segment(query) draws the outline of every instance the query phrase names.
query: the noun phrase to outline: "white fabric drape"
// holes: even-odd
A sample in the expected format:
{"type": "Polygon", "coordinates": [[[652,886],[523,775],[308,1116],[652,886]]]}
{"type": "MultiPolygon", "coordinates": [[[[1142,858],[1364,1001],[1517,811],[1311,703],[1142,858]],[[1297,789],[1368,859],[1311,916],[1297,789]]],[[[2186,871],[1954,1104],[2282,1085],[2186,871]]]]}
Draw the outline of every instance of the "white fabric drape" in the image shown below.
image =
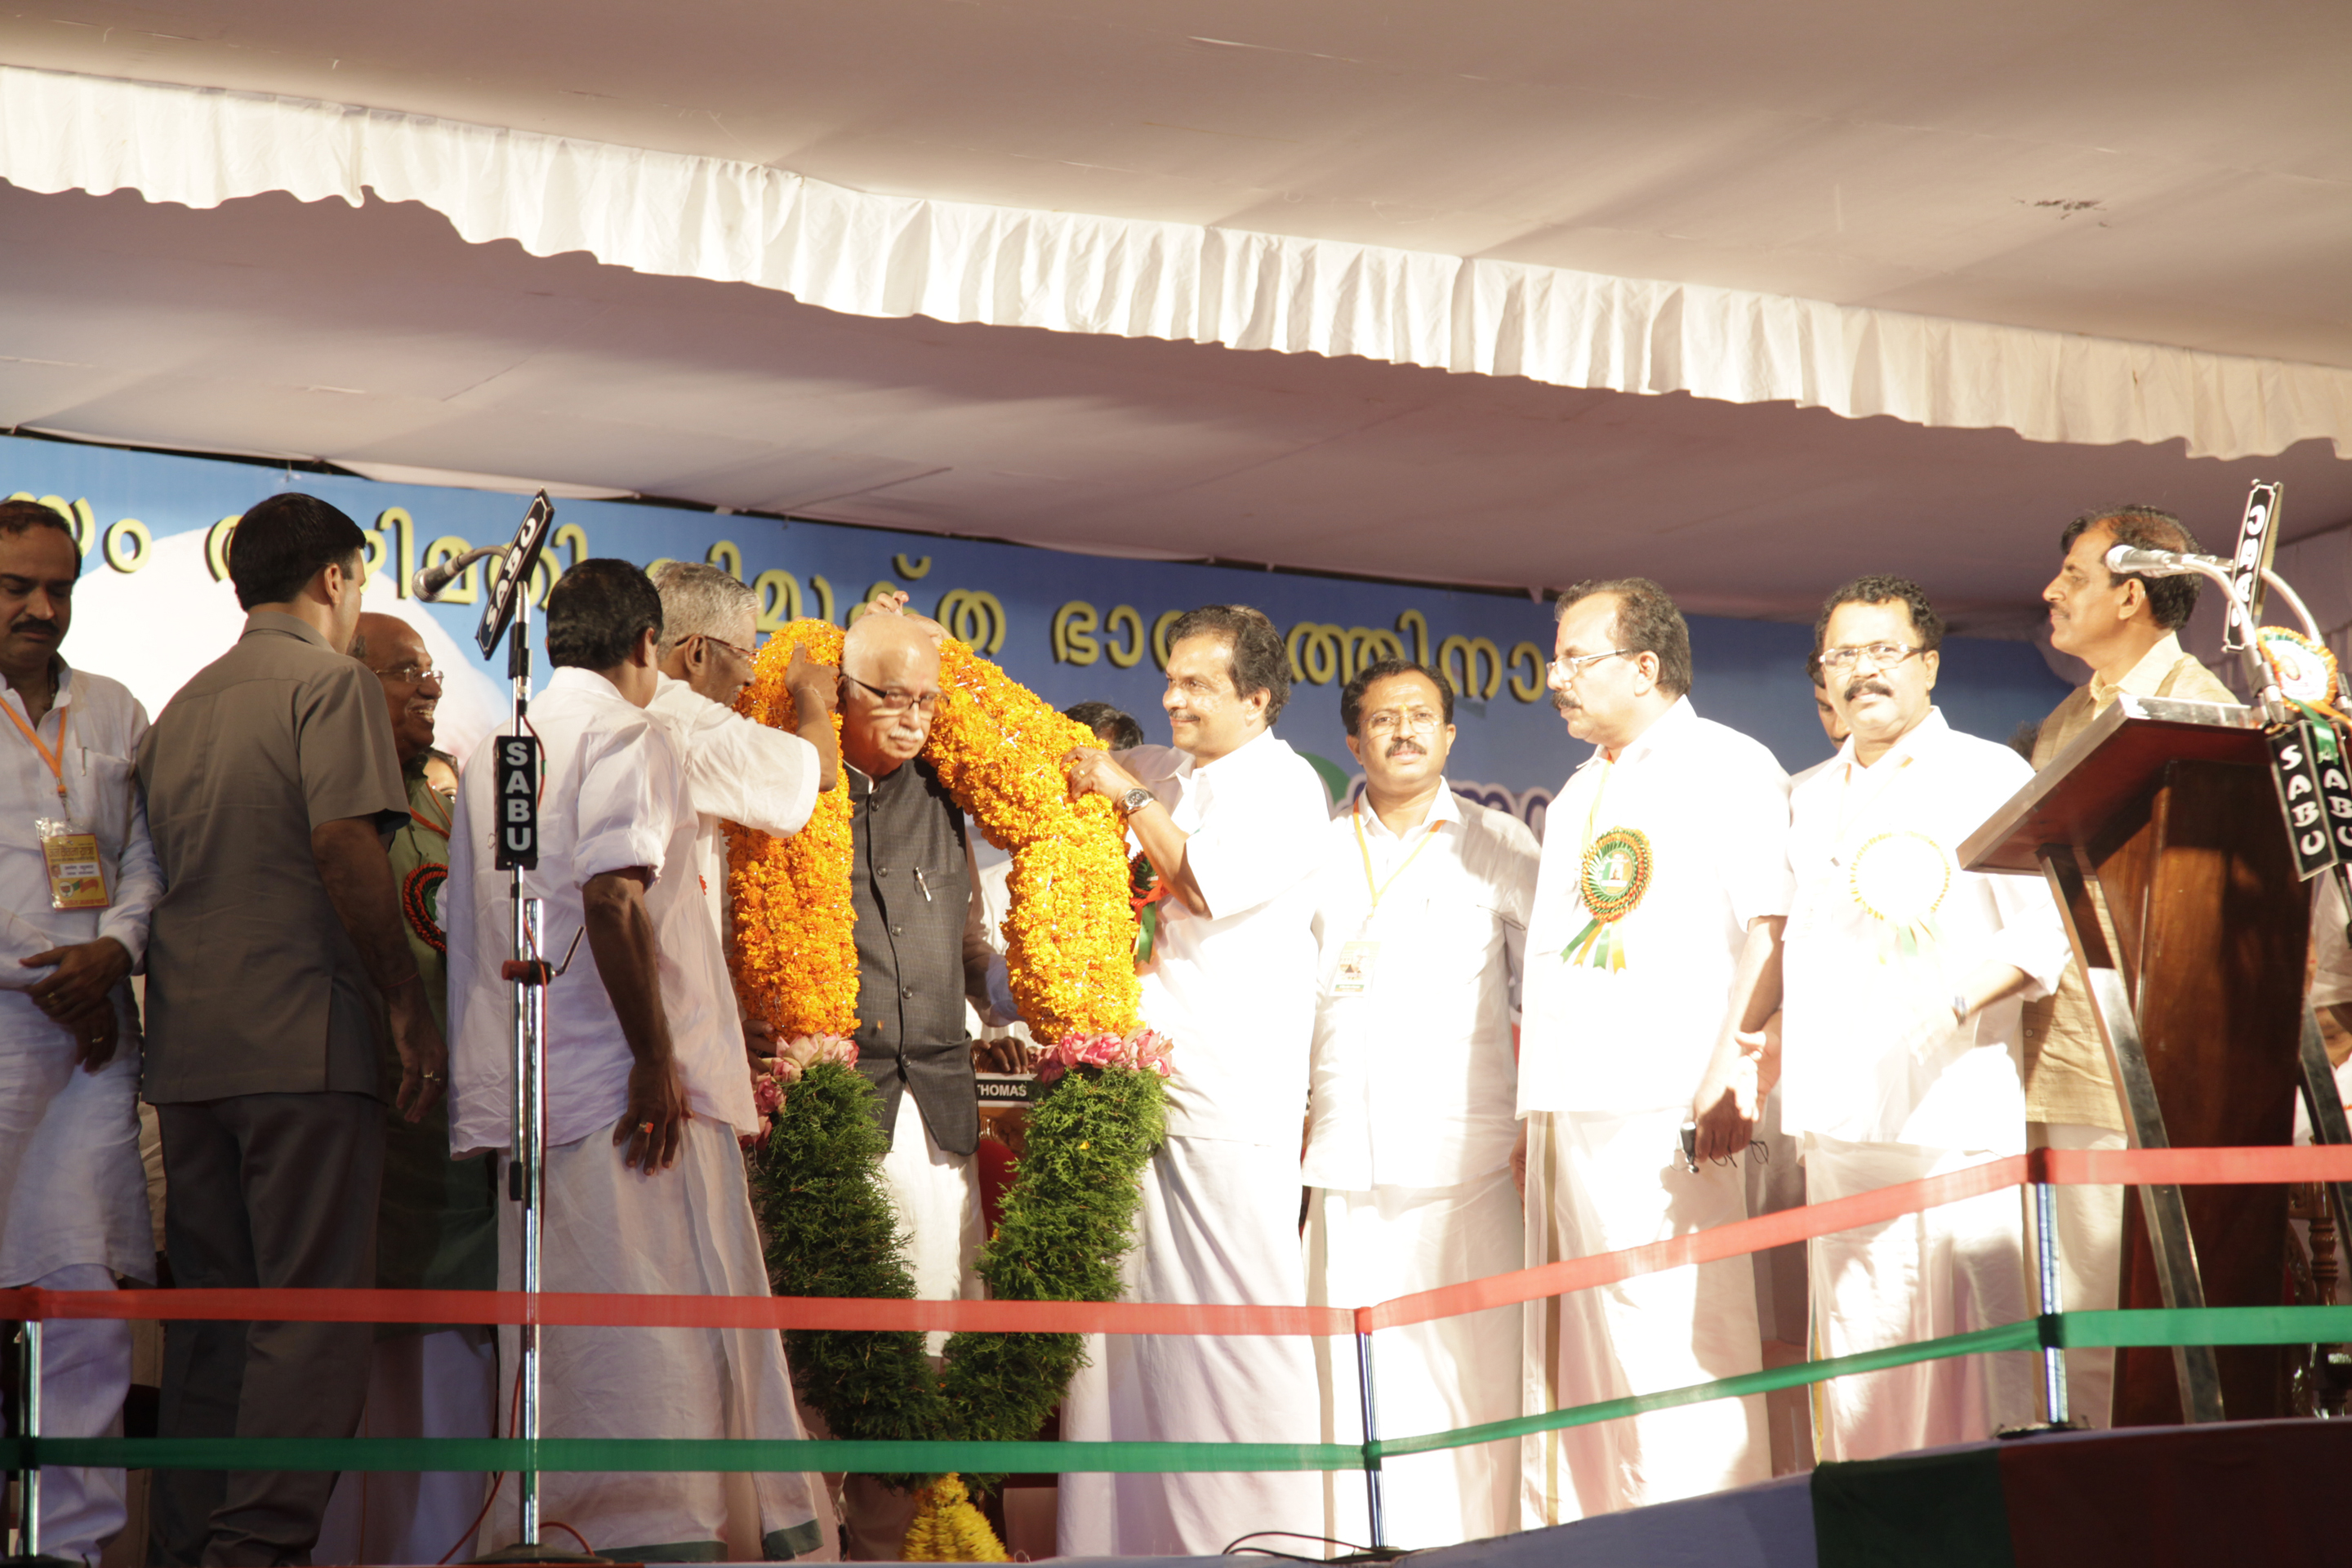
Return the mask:
{"type": "Polygon", "coordinates": [[[1882,414],[1929,426],[2010,428],[2031,439],[2096,444],[2185,438],[2189,456],[2263,456],[2318,437],[2352,457],[2352,370],[1897,312],[1740,290],[1223,228],[858,193],[769,167],[304,100],[0,66],[0,178],[32,192],[138,190],[149,199],[204,207],[271,190],[361,204],[363,190],[434,207],[470,243],[511,239],[537,256],[576,250],[644,272],[756,284],[836,311],[1212,342],[1509,375],[1569,386],[1825,407],[1853,418],[1882,414]]]}

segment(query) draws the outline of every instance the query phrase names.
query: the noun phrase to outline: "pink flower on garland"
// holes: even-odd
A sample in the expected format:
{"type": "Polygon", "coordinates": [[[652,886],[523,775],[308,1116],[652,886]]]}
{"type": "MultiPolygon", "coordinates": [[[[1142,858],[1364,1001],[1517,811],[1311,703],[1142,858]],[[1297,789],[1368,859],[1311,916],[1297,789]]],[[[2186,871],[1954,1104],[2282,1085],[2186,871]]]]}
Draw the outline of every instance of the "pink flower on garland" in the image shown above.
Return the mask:
{"type": "Polygon", "coordinates": [[[1071,1033],[1038,1053],[1036,1073],[1040,1084],[1051,1084],[1073,1068],[1118,1068],[1151,1072],[1165,1079],[1171,1075],[1172,1043],[1148,1027],[1129,1039],[1105,1033],[1071,1033]]]}

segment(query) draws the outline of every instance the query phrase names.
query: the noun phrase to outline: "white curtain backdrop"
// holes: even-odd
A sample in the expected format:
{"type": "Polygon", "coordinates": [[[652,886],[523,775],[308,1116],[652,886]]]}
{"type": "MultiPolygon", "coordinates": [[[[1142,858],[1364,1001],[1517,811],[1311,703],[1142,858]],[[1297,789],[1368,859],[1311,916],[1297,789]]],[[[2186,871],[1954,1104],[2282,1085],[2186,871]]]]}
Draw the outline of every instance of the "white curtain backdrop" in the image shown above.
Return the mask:
{"type": "Polygon", "coordinates": [[[538,256],[578,250],[643,272],[753,284],[836,311],[1204,342],[1239,348],[1344,355],[1598,389],[1822,406],[1850,417],[1886,415],[1926,426],[2007,427],[2032,440],[2095,444],[2184,438],[2190,456],[2258,457],[2316,437],[2352,457],[2352,370],[1923,316],[1744,291],[1220,228],[864,194],[767,167],[302,100],[0,66],[0,178],[32,192],[136,190],[148,199],[200,207],[279,189],[304,199],[418,201],[445,215],[468,242],[513,240],[538,256]]]}

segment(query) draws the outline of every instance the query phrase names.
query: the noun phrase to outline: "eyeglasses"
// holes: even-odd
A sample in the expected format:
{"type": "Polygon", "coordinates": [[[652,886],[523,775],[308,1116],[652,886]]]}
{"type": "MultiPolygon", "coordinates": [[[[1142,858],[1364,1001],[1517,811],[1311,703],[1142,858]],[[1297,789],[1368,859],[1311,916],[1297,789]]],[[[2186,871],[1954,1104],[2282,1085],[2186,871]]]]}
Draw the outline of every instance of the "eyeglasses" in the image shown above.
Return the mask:
{"type": "Polygon", "coordinates": [[[696,634],[702,641],[726,648],[748,662],[756,662],[756,649],[744,647],[707,633],[696,634]]]}
{"type": "Polygon", "coordinates": [[[1819,656],[1819,662],[1826,668],[1843,670],[1853,668],[1865,657],[1880,670],[1891,669],[1913,656],[1926,651],[1922,647],[1882,642],[1866,645],[1824,648],[1819,656]]]}
{"type": "Polygon", "coordinates": [[[430,666],[420,666],[412,661],[392,667],[377,672],[380,679],[411,685],[421,685],[428,681],[438,682],[444,680],[444,672],[430,666]]]}
{"type": "Polygon", "coordinates": [[[1361,726],[1367,736],[1377,739],[1389,737],[1402,728],[1415,733],[1434,733],[1443,724],[1442,713],[1427,708],[1415,708],[1401,712],[1384,710],[1365,716],[1361,726]]]}
{"type": "Polygon", "coordinates": [[[938,691],[917,695],[877,688],[845,673],[842,678],[871,695],[877,701],[877,711],[883,714],[896,714],[910,708],[927,716],[933,714],[943,695],[938,691]]]}
{"type": "Polygon", "coordinates": [[[1547,678],[1556,678],[1570,681],[1577,679],[1587,667],[1601,659],[1626,654],[1638,654],[1641,650],[1627,648],[1619,648],[1589,655],[1558,658],[1546,662],[1547,678]]]}

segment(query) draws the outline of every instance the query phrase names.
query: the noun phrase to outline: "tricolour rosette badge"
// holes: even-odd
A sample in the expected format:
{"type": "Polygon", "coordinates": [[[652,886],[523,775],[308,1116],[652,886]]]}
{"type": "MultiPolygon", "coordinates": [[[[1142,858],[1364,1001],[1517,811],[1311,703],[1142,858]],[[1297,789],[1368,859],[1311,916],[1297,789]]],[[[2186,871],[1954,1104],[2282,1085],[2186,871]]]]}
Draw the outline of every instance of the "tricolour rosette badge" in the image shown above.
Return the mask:
{"type": "Polygon", "coordinates": [[[1938,842],[1913,830],[1881,833],[1865,842],[1853,857],[1849,879],[1853,900],[1879,921],[1888,939],[1887,948],[1906,958],[1918,957],[1939,940],[1935,917],[1950,887],[1953,863],[1938,842]]]}
{"type": "Polygon", "coordinates": [[[1580,893],[1591,919],[1561,952],[1561,961],[1615,971],[1626,967],[1627,954],[1618,924],[1638,906],[1649,887],[1653,868],[1650,844],[1641,830],[1622,826],[1610,828],[1594,838],[1583,858],[1579,879],[1580,893]]]}
{"type": "Polygon", "coordinates": [[[2345,717],[2339,710],[2340,677],[2337,662],[2330,648],[2286,627],[2264,627],[2259,634],[2259,646],[2275,676],[2283,695],[2313,716],[2341,721],[2345,717]]]}

